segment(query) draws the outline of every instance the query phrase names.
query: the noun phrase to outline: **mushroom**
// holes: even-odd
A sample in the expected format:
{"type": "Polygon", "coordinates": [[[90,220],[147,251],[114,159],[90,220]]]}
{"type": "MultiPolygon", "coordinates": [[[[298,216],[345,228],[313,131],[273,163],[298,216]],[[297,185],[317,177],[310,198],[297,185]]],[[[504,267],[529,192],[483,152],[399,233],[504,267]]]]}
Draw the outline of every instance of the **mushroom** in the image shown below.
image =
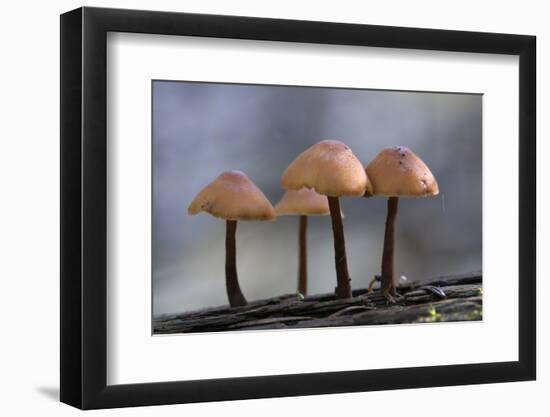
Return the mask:
{"type": "Polygon", "coordinates": [[[288,190],[275,207],[276,216],[291,215],[299,215],[299,232],[298,236],[299,244],[298,285],[298,292],[305,296],[307,292],[307,242],[306,237],[308,216],[315,215],[327,215],[330,213],[327,198],[308,188],[303,188],[299,190],[288,190]]]}
{"type": "Polygon", "coordinates": [[[423,161],[409,149],[403,146],[394,146],[382,150],[367,166],[366,171],[372,185],[372,192],[368,195],[379,195],[388,197],[383,253],[382,257],[381,288],[384,296],[390,303],[395,301],[393,297],[397,296],[394,279],[394,229],[399,197],[427,197],[439,194],[438,185],[431,171],[423,161]]]}
{"type": "Polygon", "coordinates": [[[226,219],[226,238],[225,242],[226,252],[225,272],[226,276],[226,286],[229,302],[232,307],[248,305],[239,285],[236,264],[236,251],[235,236],[237,225],[237,220],[272,220],[276,218],[275,212],[271,204],[259,188],[241,171],[234,170],[224,172],[199,192],[188,207],[188,215],[194,215],[204,211],[216,217],[226,219]]]}
{"type": "Polygon", "coordinates": [[[286,189],[293,190],[298,190],[304,187],[313,189],[318,193],[327,196],[332,223],[335,254],[335,263],[337,278],[337,284],[335,291],[337,298],[351,298],[351,289],[350,280],[347,264],[343,226],[339,201],[340,196],[362,196],[370,191],[370,184],[362,164],[355,156],[349,147],[340,141],[330,140],[323,140],[304,151],[288,166],[281,178],[281,186],[286,189]]]}

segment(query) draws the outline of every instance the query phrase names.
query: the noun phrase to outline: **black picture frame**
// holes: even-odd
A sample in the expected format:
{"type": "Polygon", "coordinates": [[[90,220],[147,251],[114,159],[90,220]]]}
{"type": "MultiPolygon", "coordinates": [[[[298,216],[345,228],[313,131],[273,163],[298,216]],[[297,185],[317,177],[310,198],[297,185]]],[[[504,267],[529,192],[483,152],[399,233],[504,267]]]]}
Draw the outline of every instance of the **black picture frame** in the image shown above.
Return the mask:
{"type": "Polygon", "coordinates": [[[61,313],[61,401],[82,409],[90,409],[320,394],[535,380],[536,374],[536,38],[532,36],[273,19],[83,7],[61,15],[61,313]],[[107,317],[106,308],[107,180],[106,41],[108,32],[122,32],[294,42],[517,55],[519,61],[519,361],[507,362],[283,375],[119,385],[107,386],[107,317]]]}

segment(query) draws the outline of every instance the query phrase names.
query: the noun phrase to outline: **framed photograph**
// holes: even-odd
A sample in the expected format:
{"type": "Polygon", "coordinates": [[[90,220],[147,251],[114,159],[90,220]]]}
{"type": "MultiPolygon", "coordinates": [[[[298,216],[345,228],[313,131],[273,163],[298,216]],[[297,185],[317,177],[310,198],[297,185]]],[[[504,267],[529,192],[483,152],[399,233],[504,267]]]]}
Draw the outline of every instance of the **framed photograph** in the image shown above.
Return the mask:
{"type": "Polygon", "coordinates": [[[533,380],[536,376],[536,254],[535,36],[224,16],[93,8],[82,8],[61,15],[61,401],[82,409],[104,408],[533,380]]]}

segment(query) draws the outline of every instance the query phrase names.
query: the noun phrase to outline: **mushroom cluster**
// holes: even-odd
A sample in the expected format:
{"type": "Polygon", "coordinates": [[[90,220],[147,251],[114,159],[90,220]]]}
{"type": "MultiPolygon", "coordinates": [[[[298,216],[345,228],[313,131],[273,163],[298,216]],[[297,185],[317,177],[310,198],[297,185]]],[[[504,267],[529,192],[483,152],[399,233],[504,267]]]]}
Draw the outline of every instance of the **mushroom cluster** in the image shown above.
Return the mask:
{"type": "Polygon", "coordinates": [[[360,197],[383,196],[388,197],[388,209],[385,230],[381,269],[381,289],[388,302],[395,302],[396,293],[393,268],[394,264],[394,231],[399,197],[425,197],[437,195],[439,191],[437,182],[426,164],[410,150],[402,145],[383,149],[365,168],[347,145],[337,140],[323,140],[302,152],[284,171],[280,180],[281,188],[288,190],[274,208],[259,188],[242,171],[228,171],[223,173],[199,192],[188,207],[188,212],[191,216],[202,211],[226,220],[226,261],[225,268],[227,296],[232,307],[245,306],[247,302],[239,285],[236,266],[236,250],[235,235],[238,220],[275,220],[278,216],[293,215],[299,216],[298,293],[307,295],[307,216],[330,214],[332,223],[336,277],[335,298],[352,298],[351,281],[348,269],[342,214],[339,197],[360,197]]]}

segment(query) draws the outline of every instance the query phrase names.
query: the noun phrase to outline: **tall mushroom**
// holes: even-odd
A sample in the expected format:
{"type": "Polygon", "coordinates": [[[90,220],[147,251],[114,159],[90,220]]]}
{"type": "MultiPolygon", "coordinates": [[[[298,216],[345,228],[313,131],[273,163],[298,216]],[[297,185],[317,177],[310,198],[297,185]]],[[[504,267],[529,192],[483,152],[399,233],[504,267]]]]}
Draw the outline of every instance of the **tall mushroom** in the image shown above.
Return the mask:
{"type": "Polygon", "coordinates": [[[326,195],[328,200],[332,223],[335,254],[335,263],[337,278],[337,284],[335,291],[337,298],[351,298],[351,288],[346,256],[344,234],[339,201],[340,196],[362,196],[370,190],[370,184],[362,164],[355,156],[349,147],[340,141],[330,140],[323,140],[304,151],[290,164],[281,177],[281,186],[286,189],[293,190],[298,190],[304,187],[314,189],[317,193],[326,195]]]}
{"type": "Polygon", "coordinates": [[[394,302],[393,298],[396,294],[394,278],[394,234],[395,220],[397,213],[399,197],[427,197],[437,195],[439,191],[437,182],[427,165],[409,149],[403,146],[394,146],[382,150],[367,166],[366,171],[372,185],[372,195],[379,195],[388,197],[383,253],[382,257],[381,286],[383,294],[389,302],[394,302]]]}
{"type": "Polygon", "coordinates": [[[275,207],[276,216],[291,215],[298,215],[300,219],[299,222],[299,234],[298,232],[299,248],[298,281],[298,292],[303,295],[307,295],[307,238],[306,240],[308,216],[315,215],[327,215],[330,213],[327,198],[308,188],[303,188],[299,190],[288,190],[275,207]]]}
{"type": "Polygon", "coordinates": [[[231,307],[244,306],[247,302],[239,286],[236,264],[236,251],[235,236],[237,224],[237,220],[272,220],[276,217],[275,212],[271,204],[259,188],[241,171],[234,170],[224,172],[199,192],[188,207],[188,215],[194,215],[200,212],[206,212],[216,217],[226,219],[226,238],[225,242],[226,252],[225,273],[227,294],[231,307]]]}

